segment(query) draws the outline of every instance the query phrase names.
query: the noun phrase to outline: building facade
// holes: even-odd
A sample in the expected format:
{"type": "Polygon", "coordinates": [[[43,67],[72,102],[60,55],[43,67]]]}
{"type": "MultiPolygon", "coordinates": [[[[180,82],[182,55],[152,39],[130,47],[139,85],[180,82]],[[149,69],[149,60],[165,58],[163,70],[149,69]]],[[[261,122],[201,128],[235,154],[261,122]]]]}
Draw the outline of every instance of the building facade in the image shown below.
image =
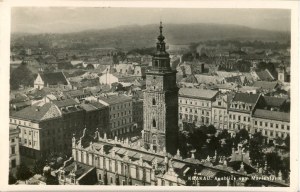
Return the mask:
{"type": "Polygon", "coordinates": [[[134,130],[132,114],[132,97],[127,96],[123,95],[107,95],[103,97],[98,97],[98,102],[108,107],[109,109],[109,121],[107,134],[112,138],[116,136],[124,135],[134,130]]]}
{"type": "Polygon", "coordinates": [[[164,39],[165,39],[162,33],[162,25],[160,25],[160,35],[158,36],[157,49],[152,61],[152,66],[150,70],[146,72],[146,88],[144,91],[144,126],[143,130],[144,132],[143,136],[144,142],[146,148],[154,148],[155,150],[160,149],[160,150],[164,149],[173,154],[176,153],[177,148],[178,126],[178,88],[176,82],[176,71],[172,70],[170,66],[170,59],[169,55],[166,51],[164,39]]]}
{"type": "Polygon", "coordinates": [[[212,121],[211,122],[212,116],[212,102],[214,102],[218,92],[216,91],[200,89],[192,88],[181,88],[179,92],[179,125],[182,130],[183,128],[183,124],[184,122],[191,123],[196,123],[194,124],[198,126],[205,125],[210,125],[212,121]]]}
{"type": "Polygon", "coordinates": [[[230,94],[218,94],[215,101],[212,102],[212,122],[211,124],[220,131],[224,129],[228,129],[228,122],[229,118],[228,113],[228,109],[230,102],[230,94]]]}
{"type": "Polygon", "coordinates": [[[20,164],[20,160],[19,145],[19,136],[20,128],[19,130],[18,126],[10,126],[9,131],[9,142],[10,146],[9,153],[9,169],[12,173],[13,174],[15,173],[17,166],[21,165],[20,164]]]}

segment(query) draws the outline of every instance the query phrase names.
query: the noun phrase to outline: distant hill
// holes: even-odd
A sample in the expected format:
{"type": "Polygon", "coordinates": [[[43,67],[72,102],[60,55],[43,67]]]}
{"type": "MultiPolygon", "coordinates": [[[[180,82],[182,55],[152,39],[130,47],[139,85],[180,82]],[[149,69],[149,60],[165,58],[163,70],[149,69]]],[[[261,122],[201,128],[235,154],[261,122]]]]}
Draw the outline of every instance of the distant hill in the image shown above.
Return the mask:
{"type": "MultiPolygon", "coordinates": [[[[40,42],[40,43],[57,44],[63,43],[67,46],[74,45],[80,46],[103,47],[136,48],[151,47],[155,46],[156,38],[159,32],[158,29],[158,25],[151,24],[142,26],[138,25],[122,26],[119,27],[101,30],[91,30],[73,33],[63,34],[12,34],[12,42],[25,45],[40,42]]],[[[195,42],[210,40],[238,40],[245,41],[247,40],[252,41],[256,40],[286,42],[290,40],[290,33],[288,32],[271,31],[251,28],[236,25],[206,24],[201,23],[199,24],[164,24],[164,34],[166,38],[166,42],[169,44],[188,44],[195,42]]]]}

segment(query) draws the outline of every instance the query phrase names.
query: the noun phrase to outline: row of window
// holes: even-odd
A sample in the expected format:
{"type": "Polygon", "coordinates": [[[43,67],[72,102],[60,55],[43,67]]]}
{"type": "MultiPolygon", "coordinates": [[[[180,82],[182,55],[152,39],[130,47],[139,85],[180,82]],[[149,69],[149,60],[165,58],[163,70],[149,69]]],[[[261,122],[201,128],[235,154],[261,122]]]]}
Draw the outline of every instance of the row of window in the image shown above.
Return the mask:
{"type": "Polygon", "coordinates": [[[107,171],[120,174],[120,175],[129,176],[134,179],[137,179],[141,180],[145,179],[148,182],[150,182],[150,170],[148,170],[142,167],[136,165],[124,163],[121,161],[119,161],[101,156],[102,157],[96,156],[90,156],[87,154],[84,158],[84,153],[77,151],[77,155],[79,162],[82,162],[101,169],[106,169],[107,171]]]}
{"type": "MultiPolygon", "coordinates": [[[[123,111],[125,112],[122,112],[115,114],[110,115],[110,119],[112,119],[122,117],[127,115],[127,111],[123,111]]],[[[132,114],[131,113],[130,109],[128,112],[128,115],[132,114]]]]}
{"type": "Polygon", "coordinates": [[[13,119],[10,118],[10,123],[12,123],[22,125],[23,124],[25,126],[32,126],[32,124],[33,123],[24,121],[13,119]]]}
{"type": "Polygon", "coordinates": [[[179,108],[181,112],[182,111],[193,113],[194,112],[195,113],[199,113],[197,112],[198,110],[200,114],[200,111],[202,115],[205,115],[205,113],[208,117],[210,114],[210,112],[209,111],[196,109],[188,108],[181,107],[179,108]]]}
{"type": "Polygon", "coordinates": [[[131,105],[131,103],[123,103],[125,104],[120,104],[112,106],[110,109],[110,111],[113,110],[118,109],[116,110],[128,107],[132,106],[131,105]]]}
{"type": "Polygon", "coordinates": [[[182,121],[187,120],[191,122],[195,121],[195,122],[199,121],[203,123],[208,123],[210,122],[210,118],[208,117],[201,116],[198,121],[198,116],[194,115],[196,116],[185,114],[181,114],[180,112],[179,117],[179,119],[184,120],[182,121]]]}
{"type": "MultiPolygon", "coordinates": [[[[262,126],[267,127],[279,129],[279,128],[284,129],[285,129],[285,125],[283,124],[280,125],[280,124],[268,122],[258,121],[255,120],[254,123],[254,125],[258,125],[262,127],[262,126]]],[[[288,125],[286,125],[286,129],[289,130],[290,128],[290,126],[288,125]]]]}
{"type": "Polygon", "coordinates": [[[179,103],[186,104],[194,105],[203,106],[209,107],[210,105],[210,103],[208,102],[202,102],[198,101],[200,102],[195,101],[191,101],[187,99],[188,100],[183,99],[179,99],[179,103]]]}
{"type": "Polygon", "coordinates": [[[129,118],[124,118],[120,121],[116,121],[112,123],[112,128],[114,128],[124,125],[128,123],[131,123],[132,122],[132,118],[131,117],[129,118]]]}
{"type": "Polygon", "coordinates": [[[236,115],[232,114],[234,115],[229,114],[229,118],[235,120],[247,122],[250,122],[250,117],[245,117],[247,116],[242,117],[241,115],[236,115]]]}

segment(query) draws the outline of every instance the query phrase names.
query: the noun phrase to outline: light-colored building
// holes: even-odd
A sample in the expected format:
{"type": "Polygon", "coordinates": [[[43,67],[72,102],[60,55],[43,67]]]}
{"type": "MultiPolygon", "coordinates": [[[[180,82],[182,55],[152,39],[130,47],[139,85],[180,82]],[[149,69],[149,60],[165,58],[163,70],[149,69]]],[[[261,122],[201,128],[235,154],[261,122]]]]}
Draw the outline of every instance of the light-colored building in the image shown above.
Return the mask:
{"type": "Polygon", "coordinates": [[[252,130],[252,126],[253,122],[252,121],[252,117],[253,111],[259,100],[260,94],[237,93],[236,93],[230,103],[229,110],[228,108],[229,120],[229,132],[234,133],[241,129],[246,129],[249,133],[254,133],[254,130],[252,130]]]}
{"type": "Polygon", "coordinates": [[[267,137],[269,141],[274,139],[276,138],[280,138],[284,139],[290,132],[290,113],[260,109],[256,109],[254,112],[253,117],[253,126],[256,131],[261,131],[262,135],[267,137]]]}
{"type": "Polygon", "coordinates": [[[195,123],[197,125],[207,125],[211,124],[211,120],[212,114],[211,115],[212,103],[216,98],[218,91],[200,89],[192,88],[181,88],[179,91],[179,126],[182,130],[183,126],[183,122],[195,123]]]}
{"type": "Polygon", "coordinates": [[[228,109],[232,95],[230,94],[218,94],[215,101],[212,102],[212,123],[210,124],[214,125],[215,128],[219,130],[228,129],[228,124],[229,118],[228,113],[228,109]]]}
{"type": "Polygon", "coordinates": [[[50,73],[38,73],[38,75],[34,82],[34,88],[41,89],[44,87],[51,87],[56,88],[62,86],[63,88],[70,87],[70,83],[65,76],[63,72],[52,72],[50,73]]]}
{"type": "Polygon", "coordinates": [[[10,117],[10,126],[17,126],[20,130],[19,136],[20,150],[20,155],[25,158],[33,159],[37,159],[50,153],[50,152],[59,151],[63,148],[63,135],[62,137],[63,129],[62,113],[54,104],[50,103],[46,103],[41,105],[36,104],[14,113],[10,117]]]}
{"type": "Polygon", "coordinates": [[[19,144],[19,137],[20,129],[16,126],[10,125],[9,130],[9,142],[10,146],[9,151],[9,169],[12,174],[15,174],[16,168],[20,165],[20,161],[19,144]]]}

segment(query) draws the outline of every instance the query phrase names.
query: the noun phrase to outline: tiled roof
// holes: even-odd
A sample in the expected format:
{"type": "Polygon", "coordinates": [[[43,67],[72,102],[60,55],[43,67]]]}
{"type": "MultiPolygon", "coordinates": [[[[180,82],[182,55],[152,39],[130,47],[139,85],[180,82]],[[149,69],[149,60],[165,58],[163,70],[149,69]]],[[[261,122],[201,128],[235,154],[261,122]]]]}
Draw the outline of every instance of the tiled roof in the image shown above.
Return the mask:
{"type": "Polygon", "coordinates": [[[181,88],[179,91],[179,95],[182,96],[193,97],[205,99],[211,99],[219,92],[217,91],[207,90],[203,89],[189,88],[181,88]]]}
{"type": "Polygon", "coordinates": [[[272,111],[260,109],[256,109],[253,116],[255,117],[267,119],[280,121],[289,122],[290,122],[290,113],[281,112],[277,111],[272,111]]]}
{"type": "Polygon", "coordinates": [[[61,100],[53,101],[53,102],[56,106],[60,108],[63,107],[78,105],[78,103],[73,99],[63,99],[65,100],[61,100]]]}
{"type": "Polygon", "coordinates": [[[270,81],[274,80],[274,77],[266,70],[257,72],[256,73],[260,80],[265,81],[270,81]]]}
{"type": "Polygon", "coordinates": [[[74,169],[76,165],[76,169],[75,173],[77,179],[78,178],[84,174],[88,172],[92,169],[94,168],[94,167],[78,162],[74,162],[63,169],[65,170],[67,176],[73,169],[74,171],[74,169]]]}
{"type": "Polygon", "coordinates": [[[264,100],[266,103],[266,105],[274,107],[280,107],[286,102],[286,98],[282,98],[267,96],[263,96],[264,100]]]}
{"type": "Polygon", "coordinates": [[[256,87],[258,87],[264,89],[271,89],[269,90],[275,89],[278,84],[277,82],[261,81],[257,81],[251,86],[256,87]]]}
{"type": "Polygon", "coordinates": [[[255,94],[243,93],[236,93],[234,97],[233,96],[233,101],[237,101],[246,103],[255,104],[257,101],[259,97],[259,94],[255,94]]]}
{"type": "Polygon", "coordinates": [[[64,72],[54,72],[50,73],[46,73],[40,74],[40,75],[42,79],[47,86],[47,84],[50,85],[56,85],[60,84],[67,85],[68,83],[63,73],[64,72]]]}
{"type": "Polygon", "coordinates": [[[60,111],[54,104],[50,103],[46,103],[43,105],[33,105],[25,108],[13,114],[12,113],[12,117],[19,118],[23,119],[36,121],[40,121],[48,119],[60,117],[61,116],[61,112],[60,111]]]}
{"type": "Polygon", "coordinates": [[[99,99],[109,104],[113,104],[120,103],[128,101],[129,101],[133,98],[127,96],[121,95],[107,95],[107,97],[99,97],[99,99]]]}

